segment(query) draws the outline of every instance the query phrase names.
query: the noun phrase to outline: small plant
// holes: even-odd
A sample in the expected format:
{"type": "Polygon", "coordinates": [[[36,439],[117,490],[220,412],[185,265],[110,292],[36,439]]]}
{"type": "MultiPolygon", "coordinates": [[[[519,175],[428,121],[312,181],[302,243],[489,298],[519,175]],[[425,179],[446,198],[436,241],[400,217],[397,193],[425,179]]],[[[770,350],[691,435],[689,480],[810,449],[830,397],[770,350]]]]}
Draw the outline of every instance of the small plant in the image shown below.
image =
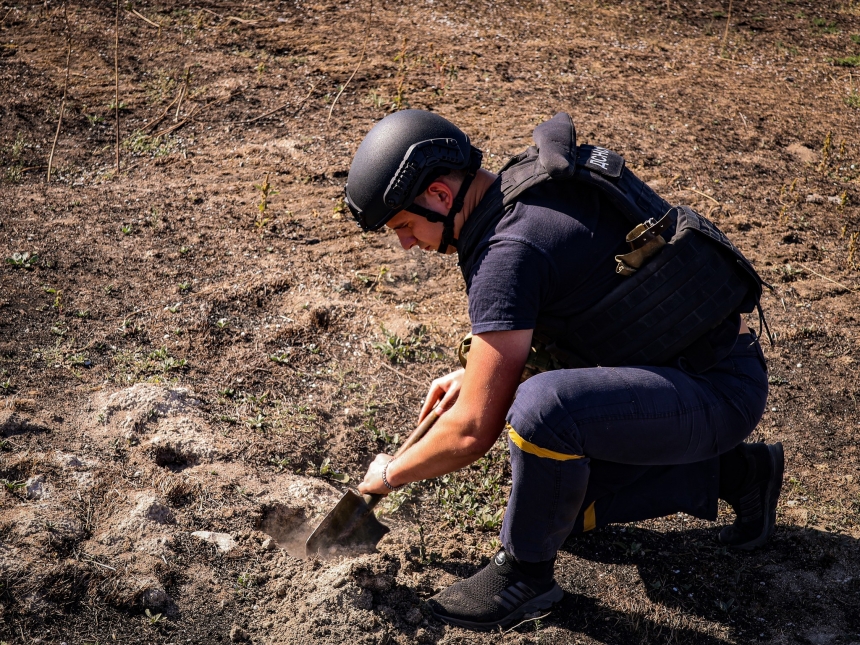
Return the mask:
{"type": "Polygon", "coordinates": [[[279,364],[288,364],[290,361],[290,355],[288,351],[284,350],[281,350],[275,353],[274,353],[269,356],[270,360],[279,364]]]}
{"type": "Polygon", "coordinates": [[[237,585],[242,588],[246,589],[252,586],[253,584],[250,574],[246,573],[243,573],[238,576],[237,581],[237,585]]]}
{"type": "Polygon", "coordinates": [[[246,419],[246,424],[249,428],[254,429],[260,431],[264,430],[267,425],[266,417],[260,412],[258,412],[257,416],[246,419]]]}
{"type": "Polygon", "coordinates": [[[148,155],[154,157],[159,157],[167,155],[175,151],[176,147],[175,140],[167,136],[163,137],[148,135],[137,129],[126,139],[121,144],[124,150],[140,155],[148,155]]]}
{"type": "Polygon", "coordinates": [[[260,201],[258,205],[258,210],[262,215],[268,210],[270,198],[280,193],[274,190],[269,182],[269,173],[267,173],[262,183],[260,184],[255,184],[254,186],[260,193],[260,201]]]}
{"type": "Polygon", "coordinates": [[[333,469],[328,458],[326,458],[321,465],[319,469],[319,473],[341,483],[347,483],[351,480],[347,474],[338,472],[333,469]]]}
{"type": "Polygon", "coordinates": [[[230,324],[227,318],[221,318],[216,321],[215,325],[221,330],[227,329],[228,328],[230,324]]]}
{"type": "Polygon", "coordinates": [[[6,263],[15,268],[22,268],[30,270],[35,267],[38,261],[39,257],[37,254],[32,254],[28,252],[22,253],[15,253],[10,257],[6,259],[6,263]]]}
{"type": "Polygon", "coordinates": [[[822,18],[814,18],[812,21],[813,26],[815,27],[823,33],[839,33],[839,29],[837,25],[826,20],[822,18]]]}
{"type": "Polygon", "coordinates": [[[860,34],[854,34],[850,36],[851,41],[855,43],[856,44],[860,44],[860,34]]]}
{"type": "Polygon", "coordinates": [[[124,235],[128,235],[132,233],[132,226],[130,225],[122,225],[120,230],[124,235]]]}
{"type": "Polygon", "coordinates": [[[14,481],[6,479],[0,479],[0,484],[3,484],[6,490],[13,493],[18,490],[24,488],[26,484],[24,481],[14,481]]]}
{"type": "Polygon", "coordinates": [[[189,282],[183,282],[178,284],[178,289],[181,294],[185,294],[189,291],[191,287],[191,283],[189,282]]]}
{"type": "Polygon", "coordinates": [[[190,252],[190,247],[184,246],[184,245],[180,247],[179,252],[181,256],[184,256],[190,252]]]}
{"type": "Polygon", "coordinates": [[[843,98],[843,100],[846,106],[857,109],[860,108],[860,94],[857,90],[853,90],[849,96],[843,98]]]}
{"type": "Polygon", "coordinates": [[[854,55],[841,58],[834,59],[834,64],[838,66],[847,67],[860,67],[860,55],[854,55]]]}
{"type": "Polygon", "coordinates": [[[145,614],[149,620],[149,625],[155,625],[159,623],[162,618],[162,614],[160,613],[153,614],[148,607],[145,610],[145,614]]]}
{"type": "Polygon", "coordinates": [[[76,311],[74,315],[78,318],[81,319],[86,319],[90,317],[90,311],[87,309],[83,310],[80,310],[76,311]]]}
{"type": "Polygon", "coordinates": [[[177,313],[180,309],[182,305],[182,303],[181,302],[177,302],[164,308],[171,313],[177,313]]]}
{"type": "Polygon", "coordinates": [[[178,359],[170,355],[167,349],[163,347],[161,349],[153,351],[148,356],[148,360],[156,362],[156,366],[164,372],[183,368],[187,366],[187,359],[178,359]]]}
{"type": "Polygon", "coordinates": [[[375,109],[380,109],[386,104],[386,100],[379,90],[370,90],[366,98],[367,102],[371,104],[375,109]]]}
{"type": "Polygon", "coordinates": [[[404,339],[388,331],[382,326],[382,330],[385,337],[384,341],[380,343],[374,343],[372,347],[381,351],[386,358],[393,363],[403,363],[415,358],[418,356],[418,350],[424,339],[424,328],[422,327],[418,330],[417,334],[411,335],[409,339],[404,339]]]}
{"type": "Polygon", "coordinates": [[[100,115],[86,115],[91,127],[104,122],[104,117],[100,115]]]}
{"type": "Polygon", "coordinates": [[[22,156],[23,151],[27,144],[22,133],[18,132],[15,140],[11,146],[10,146],[9,150],[13,159],[18,160],[22,156]]]}
{"type": "Polygon", "coordinates": [[[271,456],[269,462],[278,469],[278,472],[282,472],[287,469],[291,467],[291,460],[287,457],[283,458],[279,458],[275,456],[271,456]]]}
{"type": "MultiPolygon", "coordinates": [[[[108,106],[108,110],[109,110],[113,111],[117,109],[117,105],[114,99],[108,106]]],[[[128,109],[126,104],[124,101],[120,101],[118,107],[119,110],[126,110],[128,109]]]]}

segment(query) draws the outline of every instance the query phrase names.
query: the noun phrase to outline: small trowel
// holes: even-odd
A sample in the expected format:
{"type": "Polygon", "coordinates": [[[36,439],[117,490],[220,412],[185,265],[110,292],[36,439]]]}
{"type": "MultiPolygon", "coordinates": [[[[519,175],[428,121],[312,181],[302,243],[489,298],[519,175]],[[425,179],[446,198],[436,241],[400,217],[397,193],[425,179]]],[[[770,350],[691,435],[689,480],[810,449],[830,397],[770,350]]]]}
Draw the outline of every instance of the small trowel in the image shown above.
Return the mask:
{"type": "MultiPolygon", "coordinates": [[[[376,518],[373,509],[385,496],[377,494],[362,495],[349,488],[343,495],[337,504],[325,517],[306,541],[306,556],[335,554],[339,551],[362,552],[372,551],[380,539],[391,530],[376,518]]],[[[403,443],[394,456],[396,458],[422,438],[439,417],[438,409],[433,409],[403,443]]]]}

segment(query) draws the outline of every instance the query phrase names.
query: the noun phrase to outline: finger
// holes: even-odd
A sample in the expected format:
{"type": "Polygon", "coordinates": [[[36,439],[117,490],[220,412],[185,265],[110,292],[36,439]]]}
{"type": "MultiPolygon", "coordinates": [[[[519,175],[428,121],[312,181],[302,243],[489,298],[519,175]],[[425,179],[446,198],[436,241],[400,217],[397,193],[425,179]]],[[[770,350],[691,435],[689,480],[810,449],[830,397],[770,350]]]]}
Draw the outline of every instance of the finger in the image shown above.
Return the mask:
{"type": "Polygon", "coordinates": [[[439,405],[439,415],[453,407],[460,393],[460,386],[457,384],[446,392],[439,405]]]}
{"type": "Polygon", "coordinates": [[[419,416],[418,423],[422,422],[427,415],[436,405],[446,392],[434,382],[421,408],[419,416]]]}

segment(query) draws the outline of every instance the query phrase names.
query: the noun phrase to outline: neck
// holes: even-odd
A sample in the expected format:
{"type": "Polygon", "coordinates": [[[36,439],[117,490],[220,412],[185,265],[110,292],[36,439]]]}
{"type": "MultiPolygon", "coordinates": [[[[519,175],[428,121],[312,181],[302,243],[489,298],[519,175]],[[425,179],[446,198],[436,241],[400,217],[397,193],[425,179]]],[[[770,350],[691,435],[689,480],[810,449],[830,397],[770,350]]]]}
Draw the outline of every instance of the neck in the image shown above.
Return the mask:
{"type": "Polygon", "coordinates": [[[466,195],[463,208],[455,221],[454,237],[459,238],[460,231],[467,220],[484,196],[489,188],[497,178],[497,175],[488,171],[483,169],[479,169],[466,195]]]}

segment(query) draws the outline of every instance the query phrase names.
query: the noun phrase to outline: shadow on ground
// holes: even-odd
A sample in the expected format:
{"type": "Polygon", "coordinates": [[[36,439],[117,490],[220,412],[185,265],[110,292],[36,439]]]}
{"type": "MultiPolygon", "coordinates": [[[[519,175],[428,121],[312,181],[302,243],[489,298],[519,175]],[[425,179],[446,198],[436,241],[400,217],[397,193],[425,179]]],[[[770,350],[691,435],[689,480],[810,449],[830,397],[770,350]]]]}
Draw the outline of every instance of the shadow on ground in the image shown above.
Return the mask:
{"type": "Polygon", "coordinates": [[[767,546],[753,553],[734,552],[718,545],[713,530],[695,529],[667,533],[632,527],[611,527],[571,539],[563,546],[556,577],[570,592],[547,622],[609,643],[646,642],[673,640],[683,643],[757,642],[840,643],[860,642],[860,542],[847,536],[812,529],[781,526],[767,546]],[[729,640],[684,625],[689,622],[721,625],[729,640]],[[599,600],[613,584],[618,587],[611,594],[616,600],[614,608],[599,600]],[[678,621],[666,620],[666,614],[688,618],[678,621]]]}

